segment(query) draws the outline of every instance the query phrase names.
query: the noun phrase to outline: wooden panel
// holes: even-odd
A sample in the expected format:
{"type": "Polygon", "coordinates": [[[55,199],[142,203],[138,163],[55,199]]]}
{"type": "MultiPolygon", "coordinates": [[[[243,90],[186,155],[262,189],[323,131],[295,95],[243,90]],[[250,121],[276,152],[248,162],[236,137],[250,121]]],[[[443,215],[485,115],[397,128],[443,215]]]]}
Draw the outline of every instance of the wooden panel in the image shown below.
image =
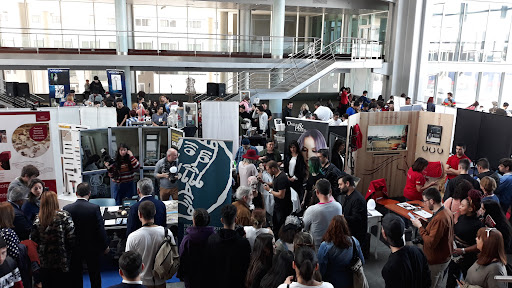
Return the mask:
{"type": "Polygon", "coordinates": [[[454,119],[453,115],[428,112],[420,112],[417,133],[418,131],[417,140],[418,138],[416,149],[416,158],[422,157],[431,162],[441,161],[442,163],[446,163],[450,153],[450,149],[454,119]],[[442,126],[442,133],[440,145],[430,144],[426,143],[427,130],[428,124],[442,126]]]}
{"type": "Polygon", "coordinates": [[[410,166],[414,162],[417,143],[417,129],[418,125],[419,111],[412,111],[410,112],[393,112],[371,113],[361,113],[359,123],[363,138],[362,148],[357,151],[357,158],[355,158],[355,171],[354,175],[362,179],[357,187],[364,195],[367,190],[371,181],[382,178],[386,179],[389,197],[397,197],[403,195],[403,188],[405,184],[408,170],[410,166]],[[367,146],[368,126],[374,126],[376,125],[408,125],[408,131],[407,150],[402,150],[382,152],[366,152],[367,146]]]}

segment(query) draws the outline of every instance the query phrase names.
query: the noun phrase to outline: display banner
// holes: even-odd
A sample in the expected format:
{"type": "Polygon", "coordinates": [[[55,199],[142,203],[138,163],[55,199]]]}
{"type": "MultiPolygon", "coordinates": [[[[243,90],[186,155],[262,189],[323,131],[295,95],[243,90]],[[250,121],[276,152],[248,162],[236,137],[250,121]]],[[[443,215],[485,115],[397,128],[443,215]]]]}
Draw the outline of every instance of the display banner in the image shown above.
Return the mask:
{"type": "Polygon", "coordinates": [[[126,106],[127,105],[127,101],[125,83],[125,75],[123,70],[108,69],[106,70],[107,74],[108,83],[109,91],[110,95],[114,96],[115,98],[120,97],[122,97],[124,105],[126,106]]]}
{"type": "Polygon", "coordinates": [[[287,151],[287,148],[292,141],[296,141],[299,143],[299,147],[304,158],[307,161],[309,157],[316,156],[316,153],[321,149],[328,149],[327,142],[329,134],[329,127],[328,122],[314,120],[302,119],[290,117],[286,117],[285,140],[285,147],[284,151],[287,151]]]}
{"type": "Polygon", "coordinates": [[[61,99],[66,97],[70,90],[70,77],[69,68],[48,68],[49,90],[49,99],[54,98],[61,99]]]}
{"type": "Polygon", "coordinates": [[[46,111],[30,111],[25,112],[0,112],[0,123],[4,123],[0,129],[0,202],[7,201],[7,192],[10,182],[21,175],[21,171],[23,167],[30,164],[36,166],[40,172],[39,179],[43,180],[45,184],[51,191],[56,191],[56,184],[55,171],[53,166],[54,160],[53,150],[51,145],[52,137],[50,130],[50,112],[46,111]]]}
{"type": "Polygon", "coordinates": [[[187,228],[192,226],[193,213],[196,208],[203,208],[207,210],[210,216],[210,225],[218,229],[223,227],[221,220],[221,208],[225,205],[231,203],[231,187],[232,183],[231,164],[233,160],[232,148],[233,144],[232,141],[215,140],[211,140],[195,138],[180,138],[178,145],[179,156],[178,175],[179,192],[178,197],[178,237],[181,242],[187,228]]]}
{"type": "Polygon", "coordinates": [[[170,127],[171,133],[171,147],[177,149],[180,138],[184,137],[184,133],[183,130],[178,129],[170,127]]]}

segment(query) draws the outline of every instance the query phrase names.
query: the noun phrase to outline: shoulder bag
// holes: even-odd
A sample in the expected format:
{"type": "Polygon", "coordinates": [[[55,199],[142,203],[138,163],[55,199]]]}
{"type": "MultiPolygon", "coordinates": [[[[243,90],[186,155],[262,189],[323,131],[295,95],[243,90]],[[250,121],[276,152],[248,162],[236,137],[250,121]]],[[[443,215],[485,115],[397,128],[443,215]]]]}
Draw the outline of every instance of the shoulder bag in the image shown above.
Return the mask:
{"type": "Polygon", "coordinates": [[[353,287],[362,288],[369,288],[369,285],[364,273],[363,269],[363,265],[361,260],[358,255],[357,251],[356,244],[353,238],[351,237],[352,244],[353,250],[353,255],[349,265],[350,270],[353,272],[353,287]]]}

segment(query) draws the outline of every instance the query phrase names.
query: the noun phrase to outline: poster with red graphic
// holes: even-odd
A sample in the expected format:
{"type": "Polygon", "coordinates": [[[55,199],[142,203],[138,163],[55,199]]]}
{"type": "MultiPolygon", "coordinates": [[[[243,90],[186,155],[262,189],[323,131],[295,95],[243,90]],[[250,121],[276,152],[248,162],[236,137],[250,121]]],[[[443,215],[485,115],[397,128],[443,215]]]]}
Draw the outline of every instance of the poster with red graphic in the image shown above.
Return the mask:
{"type": "Polygon", "coordinates": [[[7,111],[5,112],[0,112],[0,122],[3,126],[0,130],[0,202],[7,201],[7,192],[10,182],[21,175],[21,171],[23,167],[30,164],[36,166],[40,172],[39,179],[43,180],[45,184],[51,191],[56,191],[56,183],[53,151],[51,147],[52,136],[50,133],[50,112],[46,111],[33,111],[15,112],[7,111]]]}

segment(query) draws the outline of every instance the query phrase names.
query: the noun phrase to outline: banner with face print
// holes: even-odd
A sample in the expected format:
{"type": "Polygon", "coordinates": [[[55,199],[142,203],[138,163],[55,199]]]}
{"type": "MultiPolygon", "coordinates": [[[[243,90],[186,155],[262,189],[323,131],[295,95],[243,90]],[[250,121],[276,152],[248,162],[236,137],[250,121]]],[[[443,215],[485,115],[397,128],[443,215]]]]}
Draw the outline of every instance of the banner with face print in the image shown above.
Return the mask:
{"type": "Polygon", "coordinates": [[[221,208],[225,205],[231,203],[231,187],[232,183],[231,164],[233,160],[232,149],[233,141],[198,139],[200,138],[180,138],[178,145],[179,156],[178,175],[179,192],[178,197],[178,211],[179,215],[178,228],[178,237],[181,240],[185,234],[186,229],[192,225],[192,221],[194,209],[199,208],[203,208],[207,210],[210,216],[210,225],[219,229],[223,227],[221,220],[221,208]]]}
{"type": "Polygon", "coordinates": [[[329,127],[328,122],[322,121],[295,118],[291,117],[286,117],[285,140],[285,147],[284,151],[288,151],[288,147],[292,141],[297,141],[302,154],[306,162],[310,157],[315,156],[320,149],[327,149],[329,132],[329,127]]]}

